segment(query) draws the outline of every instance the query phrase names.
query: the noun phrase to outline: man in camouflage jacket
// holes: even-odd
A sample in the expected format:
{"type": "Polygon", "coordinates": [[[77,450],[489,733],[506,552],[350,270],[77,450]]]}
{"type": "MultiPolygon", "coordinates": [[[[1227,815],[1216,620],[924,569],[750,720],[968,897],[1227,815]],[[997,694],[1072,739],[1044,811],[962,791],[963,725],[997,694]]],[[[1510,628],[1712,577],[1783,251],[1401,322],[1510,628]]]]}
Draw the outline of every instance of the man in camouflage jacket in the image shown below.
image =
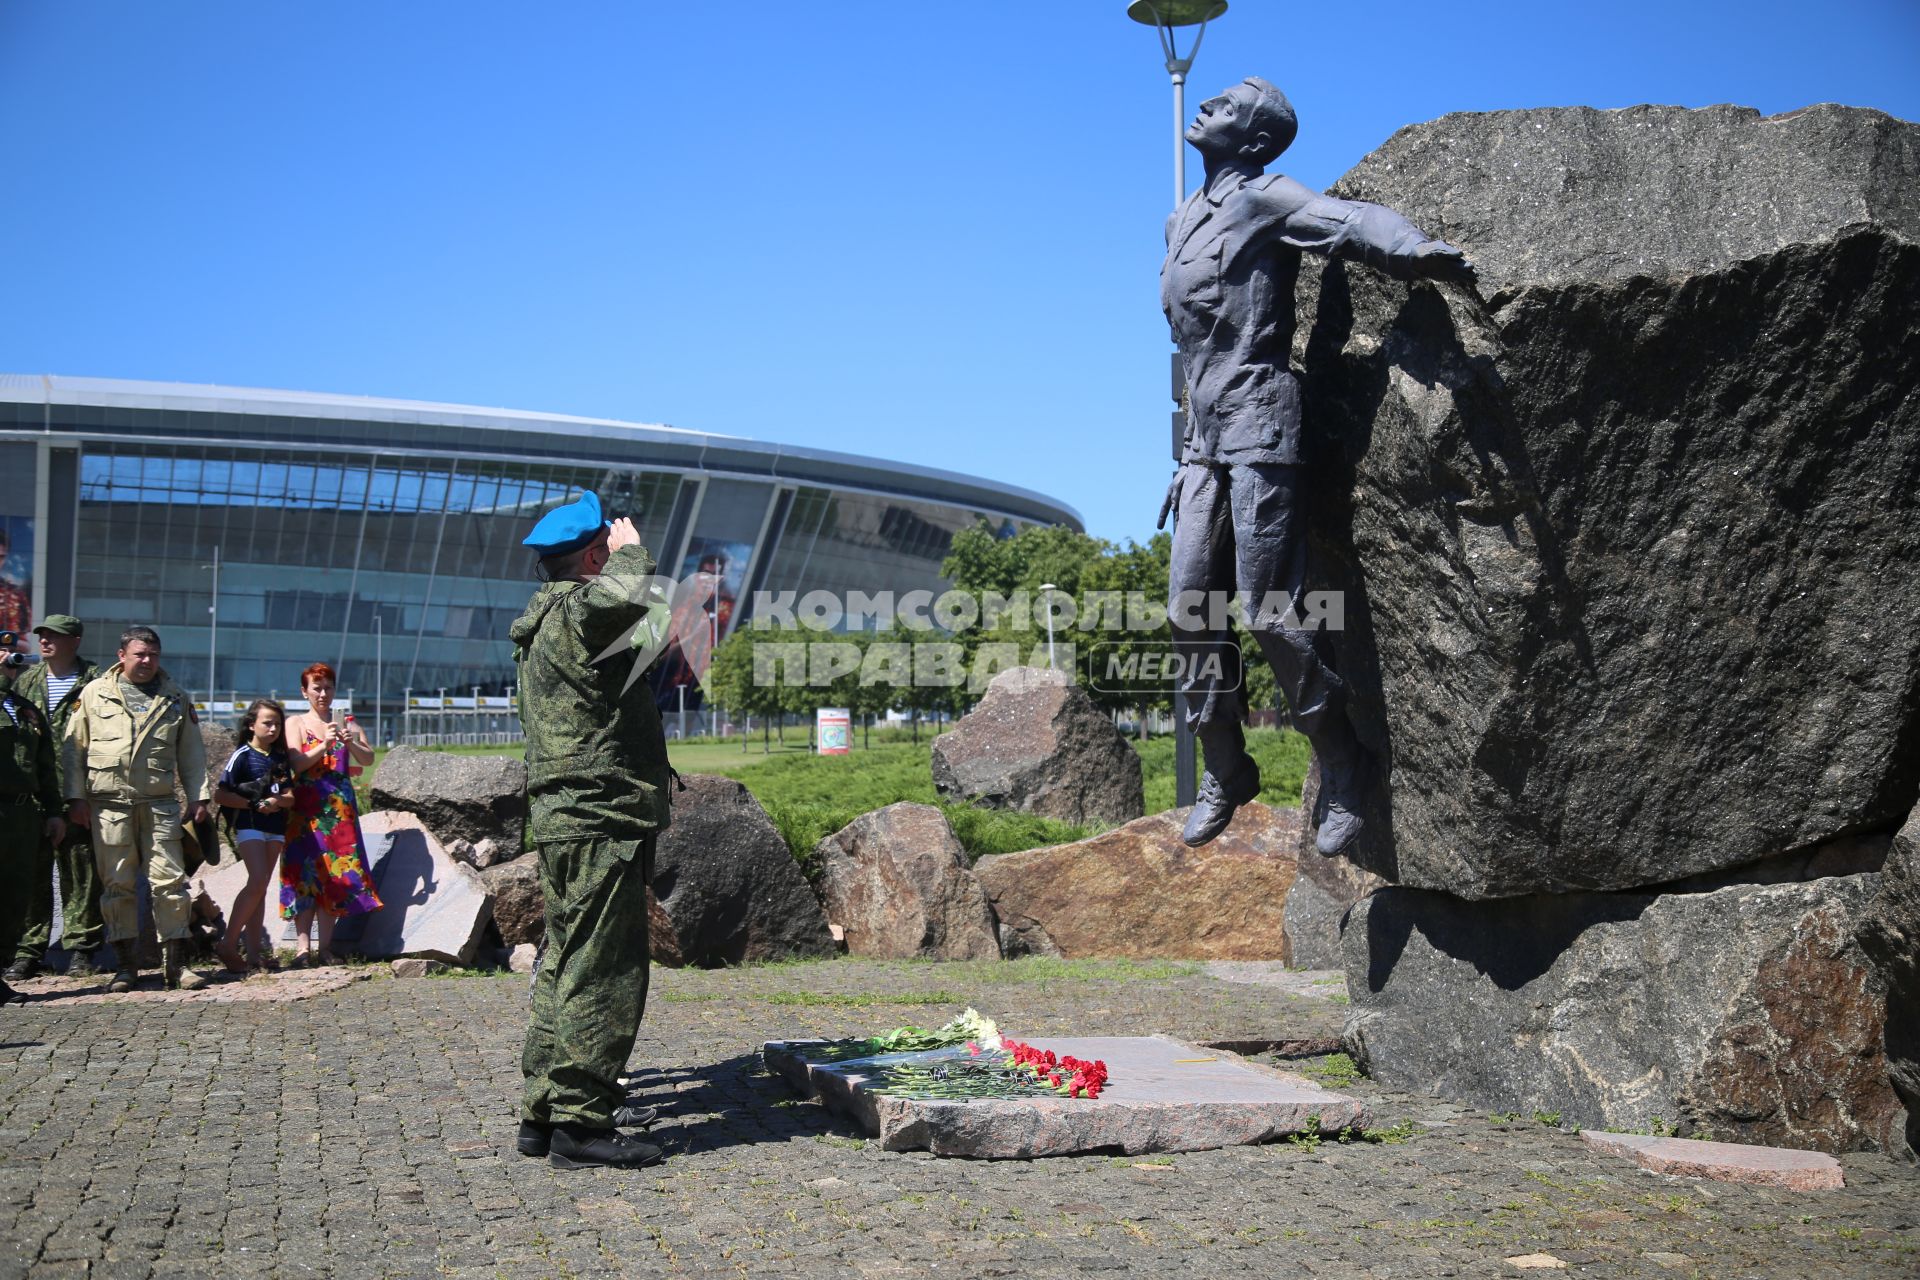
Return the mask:
{"type": "MultiPolygon", "coordinates": [[[[33,873],[42,881],[49,880],[51,867],[58,862],[62,904],[61,948],[70,956],[68,974],[76,977],[96,972],[93,957],[105,941],[100,882],[89,829],[76,825],[67,828],[65,841],[45,844],[33,873]]],[[[99,667],[76,652],[84,632],[79,618],[56,614],[45,618],[34,628],[41,641],[42,661],[28,668],[17,680],[17,693],[35,704],[52,728],[58,762],[65,729],[84,689],[101,673],[99,667]],[[47,683],[56,663],[66,668],[62,674],[73,676],[73,683],[55,704],[47,683]]],[[[27,925],[13,956],[15,964],[30,959],[35,967],[51,942],[52,897],[49,885],[44,895],[38,891],[30,905],[27,925]]]]}
{"type": "Polygon", "coordinates": [[[533,986],[531,1019],[523,1052],[524,1095],[518,1149],[562,1167],[639,1167],[660,1160],[660,1149],[619,1131],[615,1124],[632,1122],[620,1081],[643,1014],[648,985],[647,887],[657,833],[669,824],[669,775],[663,730],[649,686],[632,671],[630,638],[650,611],[645,585],[655,568],[630,520],[603,521],[596,497],[590,494],[545,516],[525,542],[539,553],[546,581],[510,629],[519,666],[520,713],[525,729],[530,829],[546,905],[545,952],[533,986]]]}
{"type": "MultiPolygon", "coordinates": [[[[57,844],[64,834],[63,807],[56,763],[57,747],[46,719],[32,703],[16,693],[11,672],[0,671],[0,869],[0,954],[10,954],[26,926],[33,885],[25,871],[39,864],[39,851],[44,840],[57,844]]],[[[11,1000],[14,993],[0,980],[0,1000],[11,1000]]]]}

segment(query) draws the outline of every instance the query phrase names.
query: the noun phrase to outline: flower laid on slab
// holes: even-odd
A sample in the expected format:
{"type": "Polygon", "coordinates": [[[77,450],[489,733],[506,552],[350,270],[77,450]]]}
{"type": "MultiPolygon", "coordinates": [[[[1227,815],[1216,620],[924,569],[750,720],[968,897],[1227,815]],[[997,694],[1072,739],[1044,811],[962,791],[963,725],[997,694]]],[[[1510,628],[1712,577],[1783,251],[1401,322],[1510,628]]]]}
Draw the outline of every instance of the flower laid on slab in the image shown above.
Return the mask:
{"type": "Polygon", "coordinates": [[[803,1054],[809,1059],[820,1062],[835,1062],[886,1054],[915,1052],[976,1043],[997,1048],[1002,1040],[995,1024],[971,1007],[934,1031],[910,1025],[864,1039],[828,1041],[806,1047],[803,1054]]]}
{"type": "Polygon", "coordinates": [[[1108,1069],[1103,1060],[1083,1060],[1070,1055],[1058,1056],[1051,1050],[1040,1050],[1030,1045],[1004,1038],[1002,1047],[1016,1065],[1025,1068],[1060,1092],[1069,1097],[1097,1098],[1108,1081],[1108,1069]]]}
{"type": "Polygon", "coordinates": [[[832,1041],[808,1045],[801,1051],[811,1061],[843,1063],[872,1058],[883,1060],[862,1068],[864,1087],[876,1094],[925,1100],[1011,1099],[1062,1096],[1077,1099],[1097,1099],[1108,1083],[1108,1069],[1104,1061],[1079,1059],[1003,1037],[994,1022],[971,1008],[935,1031],[908,1026],[862,1040],[832,1041]],[[938,1051],[965,1047],[967,1058],[938,1051]],[[927,1055],[916,1060],[893,1055],[927,1055]]]}

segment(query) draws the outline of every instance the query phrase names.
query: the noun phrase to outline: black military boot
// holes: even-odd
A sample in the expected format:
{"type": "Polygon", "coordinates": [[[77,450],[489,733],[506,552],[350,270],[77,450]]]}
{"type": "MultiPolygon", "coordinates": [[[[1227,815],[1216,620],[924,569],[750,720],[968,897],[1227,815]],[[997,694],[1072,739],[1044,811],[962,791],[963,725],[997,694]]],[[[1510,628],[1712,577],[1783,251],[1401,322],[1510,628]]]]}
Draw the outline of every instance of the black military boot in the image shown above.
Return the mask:
{"type": "Polygon", "coordinates": [[[552,1128],[550,1124],[523,1119],[519,1124],[516,1142],[516,1149],[521,1155],[533,1158],[545,1157],[549,1154],[552,1128]]]}
{"type": "Polygon", "coordinates": [[[665,1156],[660,1148],[616,1129],[594,1129],[572,1124],[557,1124],[551,1129],[549,1161],[555,1168],[570,1169],[604,1167],[637,1169],[659,1163],[665,1156]]]}
{"type": "Polygon", "coordinates": [[[139,972],[137,968],[124,965],[117,969],[108,985],[107,990],[112,993],[130,993],[139,983],[139,972]]]}
{"type": "MultiPolygon", "coordinates": [[[[550,1153],[553,1125],[541,1122],[522,1120],[519,1125],[516,1141],[516,1148],[520,1154],[530,1157],[544,1157],[550,1153]]],[[[624,1104],[613,1111],[613,1122],[616,1129],[649,1128],[657,1119],[658,1113],[655,1107],[642,1105],[624,1104]]]]}
{"type": "Polygon", "coordinates": [[[3,977],[8,982],[31,979],[39,972],[40,964],[35,958],[25,957],[15,960],[5,971],[3,977]]]}

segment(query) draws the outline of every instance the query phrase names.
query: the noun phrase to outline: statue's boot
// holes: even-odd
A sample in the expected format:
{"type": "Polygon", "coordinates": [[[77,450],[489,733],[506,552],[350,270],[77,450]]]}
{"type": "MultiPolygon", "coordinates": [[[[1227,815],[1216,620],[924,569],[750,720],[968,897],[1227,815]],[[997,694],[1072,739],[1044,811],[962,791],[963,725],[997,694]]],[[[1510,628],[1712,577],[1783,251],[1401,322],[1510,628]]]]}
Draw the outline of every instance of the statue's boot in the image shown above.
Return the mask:
{"type": "Polygon", "coordinates": [[[1322,855],[1332,856],[1342,853],[1352,845],[1364,828],[1363,805],[1377,770],[1371,755],[1355,736],[1349,724],[1342,718],[1335,729],[1325,735],[1333,741],[1314,744],[1322,766],[1319,804],[1315,819],[1319,827],[1315,846],[1322,855]]]}
{"type": "Polygon", "coordinates": [[[1260,792],[1259,766],[1245,750],[1243,733],[1237,722],[1222,728],[1203,729],[1200,736],[1206,767],[1199,785],[1196,800],[1182,833],[1183,843],[1191,847],[1202,846],[1215,838],[1228,826],[1238,806],[1254,799],[1260,792]]]}

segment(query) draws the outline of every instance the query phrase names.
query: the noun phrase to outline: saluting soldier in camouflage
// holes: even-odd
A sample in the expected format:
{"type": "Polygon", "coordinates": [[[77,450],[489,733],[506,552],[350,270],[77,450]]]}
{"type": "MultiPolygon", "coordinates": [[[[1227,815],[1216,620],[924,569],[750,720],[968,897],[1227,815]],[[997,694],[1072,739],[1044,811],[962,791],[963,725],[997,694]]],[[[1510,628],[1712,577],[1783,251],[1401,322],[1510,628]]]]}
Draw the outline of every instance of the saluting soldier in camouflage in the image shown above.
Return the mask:
{"type": "MultiPolygon", "coordinates": [[[[70,958],[67,973],[72,976],[96,973],[92,958],[105,940],[99,880],[89,829],[75,825],[68,827],[64,842],[46,842],[34,871],[38,883],[48,882],[51,865],[58,864],[63,911],[61,946],[70,958]]],[[[62,756],[58,746],[83,689],[101,672],[98,666],[77,653],[85,630],[80,618],[55,613],[44,618],[33,630],[40,640],[41,662],[27,669],[17,680],[17,692],[38,706],[52,728],[57,759],[62,756]],[[51,696],[49,679],[72,682],[57,700],[51,696]]],[[[29,906],[28,924],[14,956],[14,967],[29,970],[20,976],[30,976],[51,942],[52,893],[37,890],[29,906]]]]}
{"type": "Polygon", "coordinates": [[[597,498],[592,493],[543,517],[524,543],[538,552],[546,579],[510,630],[519,666],[520,714],[525,728],[530,830],[538,858],[546,912],[545,952],[533,986],[531,1019],[523,1053],[524,1093],[518,1150],[562,1167],[639,1167],[659,1161],[661,1150],[617,1128],[649,1118],[623,1106],[622,1075],[642,1017],[648,985],[647,889],[657,833],[669,824],[669,774],[662,726],[647,682],[631,679],[624,641],[645,621],[650,605],[642,587],[655,569],[630,520],[604,521],[597,498]],[[595,662],[616,647],[622,656],[595,662]]]}
{"type": "Polygon", "coordinates": [[[185,793],[192,822],[206,821],[208,785],[204,746],[189,696],[160,669],[160,638],[148,627],[132,627],[122,635],[117,666],[87,686],[69,720],[64,737],[63,782],[70,820],[93,831],[97,866],[103,882],[103,911],[109,941],[115,944],[121,961],[108,990],[129,991],[137,984],[138,876],[144,872],[151,886],[154,916],[163,942],[166,985],[191,990],[207,986],[207,977],[184,968],[191,909],[182,846],[182,807],[173,794],[176,777],[185,793]]]}
{"type": "MultiPolygon", "coordinates": [[[[22,871],[39,862],[38,854],[43,840],[57,843],[64,834],[54,740],[46,719],[30,701],[16,694],[12,673],[0,671],[0,954],[12,951],[25,927],[28,907],[34,887],[22,871]]],[[[0,1000],[11,1000],[15,993],[0,980],[0,1000]]]]}

